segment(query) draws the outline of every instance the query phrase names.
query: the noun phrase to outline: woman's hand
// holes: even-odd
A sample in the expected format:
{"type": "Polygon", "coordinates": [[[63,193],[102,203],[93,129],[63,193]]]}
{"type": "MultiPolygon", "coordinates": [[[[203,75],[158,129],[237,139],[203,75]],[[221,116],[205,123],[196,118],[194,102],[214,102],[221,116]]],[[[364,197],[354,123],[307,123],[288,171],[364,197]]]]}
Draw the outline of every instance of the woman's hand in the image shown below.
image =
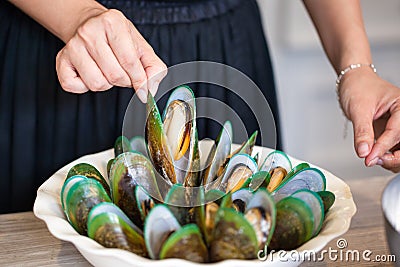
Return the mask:
{"type": "Polygon", "coordinates": [[[142,102],[146,102],[148,89],[154,95],[162,78],[166,75],[166,66],[155,53],[152,48],[134,26],[120,11],[104,9],[98,14],[86,20],[81,24],[62,50],[58,54],[56,60],[56,67],[59,80],[62,87],[65,91],[76,93],[83,93],[89,91],[102,91],[110,89],[112,86],[133,87],[142,102]]]}
{"type": "Polygon", "coordinates": [[[339,94],[340,103],[345,114],[353,122],[355,150],[360,158],[365,158],[365,162],[366,166],[380,165],[384,168],[396,172],[400,171],[400,150],[397,150],[400,140],[400,89],[379,77],[369,67],[363,67],[348,72],[344,75],[339,88],[340,96],[339,94]]]}

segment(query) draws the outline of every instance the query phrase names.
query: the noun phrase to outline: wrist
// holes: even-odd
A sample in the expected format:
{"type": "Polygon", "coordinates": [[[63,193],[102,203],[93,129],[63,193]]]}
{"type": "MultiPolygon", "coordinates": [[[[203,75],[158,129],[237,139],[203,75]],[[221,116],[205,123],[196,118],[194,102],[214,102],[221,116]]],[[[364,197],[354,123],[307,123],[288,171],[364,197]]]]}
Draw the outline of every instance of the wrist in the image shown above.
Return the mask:
{"type": "Polygon", "coordinates": [[[371,83],[372,79],[378,77],[376,72],[370,67],[366,66],[367,67],[362,67],[353,69],[345,74],[342,78],[340,82],[336,87],[336,91],[339,101],[342,106],[343,97],[348,100],[352,98],[348,96],[361,93],[361,94],[366,94],[366,89],[371,83]]]}
{"type": "Polygon", "coordinates": [[[347,74],[347,76],[349,76],[351,72],[360,71],[361,68],[366,68],[375,73],[377,72],[377,70],[374,65],[375,64],[363,63],[358,63],[356,64],[351,64],[346,67],[340,71],[336,80],[336,87],[338,88],[340,84],[347,74]]]}
{"type": "Polygon", "coordinates": [[[80,8],[74,16],[71,16],[69,23],[68,22],[69,27],[65,27],[64,31],[60,33],[59,37],[66,43],[75,35],[79,27],[85,23],[85,22],[94,17],[96,17],[102,14],[107,11],[108,11],[108,9],[95,1],[91,1],[90,5],[82,6],[84,7],[80,8]]]}

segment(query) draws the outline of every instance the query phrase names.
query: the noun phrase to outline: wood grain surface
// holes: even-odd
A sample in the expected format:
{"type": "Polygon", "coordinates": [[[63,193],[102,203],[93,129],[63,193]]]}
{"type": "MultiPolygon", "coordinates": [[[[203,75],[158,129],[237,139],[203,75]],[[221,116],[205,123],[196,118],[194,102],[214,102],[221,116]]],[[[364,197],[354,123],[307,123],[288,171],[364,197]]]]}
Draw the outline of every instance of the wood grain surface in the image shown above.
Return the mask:
{"type": "MultiPolygon", "coordinates": [[[[70,243],[59,240],[52,236],[43,222],[35,217],[32,212],[23,212],[25,213],[4,214],[0,216],[0,266],[90,266],[90,264],[84,259],[76,248],[70,243]]],[[[350,185],[357,208],[357,212],[352,221],[350,230],[340,238],[344,238],[347,243],[347,247],[342,251],[353,250],[357,250],[361,252],[365,250],[371,250],[370,258],[374,260],[376,255],[390,255],[386,239],[381,208],[381,196],[383,189],[386,184],[392,177],[373,177],[346,181],[350,185]]],[[[359,260],[361,261],[348,261],[330,260],[326,254],[323,261],[311,261],[303,263],[301,266],[374,266],[380,265],[393,266],[394,263],[359,260]]],[[[328,250],[329,248],[338,250],[337,244],[338,238],[330,242],[324,249],[328,250]]]]}

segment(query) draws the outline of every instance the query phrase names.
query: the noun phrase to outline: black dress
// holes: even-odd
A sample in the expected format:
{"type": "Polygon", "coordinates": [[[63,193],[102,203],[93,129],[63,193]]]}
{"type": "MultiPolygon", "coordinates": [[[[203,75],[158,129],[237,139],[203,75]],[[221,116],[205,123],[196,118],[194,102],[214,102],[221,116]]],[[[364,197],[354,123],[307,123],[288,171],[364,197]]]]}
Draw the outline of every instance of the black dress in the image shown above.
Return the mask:
{"type": "MultiPolygon", "coordinates": [[[[50,33],[7,1],[0,1],[0,194],[0,213],[31,210],[39,186],[58,169],[80,156],[104,150],[112,147],[115,140],[121,133],[122,121],[126,107],[133,93],[132,89],[114,88],[105,92],[76,95],[63,91],[58,82],[55,70],[55,56],[64,44],[50,33]]],[[[258,7],[255,0],[178,0],[172,1],[150,0],[145,1],[133,0],[101,0],[106,7],[119,9],[131,20],[165,63],[169,66],[186,61],[205,60],[224,63],[238,69],[247,75],[260,87],[268,101],[275,117],[278,133],[277,147],[280,148],[277,102],[271,65],[266,42],[264,36],[258,7]]],[[[201,94],[220,99],[242,114],[248,114],[248,108],[237,103],[235,96],[227,93],[214,93],[214,90],[203,90],[201,94]]],[[[215,137],[219,130],[204,123],[199,125],[199,137],[215,137]]],[[[244,119],[249,132],[258,128],[251,117],[244,119]]]]}

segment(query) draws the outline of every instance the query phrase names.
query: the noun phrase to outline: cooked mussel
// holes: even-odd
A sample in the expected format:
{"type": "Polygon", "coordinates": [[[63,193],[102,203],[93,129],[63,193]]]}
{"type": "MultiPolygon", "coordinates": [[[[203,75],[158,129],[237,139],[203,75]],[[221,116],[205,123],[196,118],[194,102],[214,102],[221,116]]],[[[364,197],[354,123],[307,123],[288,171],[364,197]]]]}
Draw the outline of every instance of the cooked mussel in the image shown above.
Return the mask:
{"type": "Polygon", "coordinates": [[[91,211],[88,217],[88,236],[104,246],[110,248],[117,248],[126,250],[134,253],[140,256],[147,257],[148,255],[143,236],[141,230],[131,222],[128,218],[118,207],[111,203],[102,203],[95,206],[91,211]]]}
{"type": "Polygon", "coordinates": [[[269,248],[276,250],[291,250],[298,247],[310,239],[313,235],[314,223],[314,217],[311,209],[303,200],[292,197],[286,197],[278,202],[276,205],[276,224],[269,248]]]}
{"type": "Polygon", "coordinates": [[[304,189],[296,191],[293,195],[292,193],[291,197],[297,198],[302,200],[311,208],[313,215],[314,219],[313,236],[317,235],[322,227],[322,225],[324,218],[324,206],[321,197],[316,193],[312,191],[305,189],[304,189]]]}
{"type": "Polygon", "coordinates": [[[161,249],[166,240],[176,231],[181,228],[180,224],[171,212],[166,206],[162,204],[158,204],[151,210],[145,221],[144,234],[146,245],[149,255],[153,259],[159,259],[161,249]]]}
{"type": "Polygon", "coordinates": [[[288,172],[292,169],[292,164],[289,158],[284,152],[277,150],[275,150],[268,154],[264,161],[261,165],[260,170],[267,171],[271,172],[271,171],[277,167],[280,167],[284,169],[288,172]]]}
{"type": "Polygon", "coordinates": [[[176,174],[174,164],[173,156],[171,152],[168,144],[168,140],[166,136],[163,128],[163,124],[158,108],[152,95],[148,92],[147,106],[146,104],[147,114],[147,118],[145,130],[145,136],[148,147],[149,155],[152,160],[154,167],[159,174],[168,182],[174,184],[177,182],[176,174]]]}
{"type": "Polygon", "coordinates": [[[157,199],[161,200],[161,195],[159,191],[154,171],[151,163],[147,157],[137,152],[126,152],[119,155],[115,160],[110,169],[110,179],[113,202],[120,207],[135,224],[141,228],[143,227],[142,217],[139,208],[140,204],[136,197],[135,188],[140,185],[147,193],[149,195],[157,199]]]}
{"type": "Polygon", "coordinates": [[[109,195],[110,197],[110,189],[109,185],[103,176],[97,169],[97,168],[92,165],[88,163],[80,163],[75,165],[74,165],[69,171],[66,179],[76,175],[82,175],[88,178],[91,178],[97,180],[103,187],[109,195]]]}
{"type": "Polygon", "coordinates": [[[285,178],[287,174],[287,170],[282,167],[276,167],[270,171],[270,181],[268,185],[267,184],[267,189],[269,192],[273,192],[282,182],[285,178]]]}
{"type": "Polygon", "coordinates": [[[177,258],[184,259],[196,262],[206,262],[208,259],[208,251],[203,241],[202,235],[200,230],[198,226],[194,224],[188,224],[179,229],[170,235],[168,239],[163,244],[159,255],[160,259],[173,258],[177,258]]]}
{"type": "MultiPolygon", "coordinates": [[[[251,190],[247,188],[243,188],[231,194],[232,203],[231,207],[235,209],[235,210],[239,212],[244,213],[250,201],[253,197],[253,195],[252,190],[251,190]]],[[[229,195],[226,196],[229,197],[229,195]]],[[[227,201],[224,202],[227,203],[227,201]]]]}
{"type": "Polygon", "coordinates": [[[323,202],[324,208],[324,212],[326,213],[331,207],[334,203],[335,201],[335,197],[334,193],[333,193],[329,191],[318,191],[317,193],[321,198],[323,202]]]}
{"type": "Polygon", "coordinates": [[[112,202],[102,185],[96,180],[85,177],[86,176],[77,175],[71,177],[66,180],[62,188],[61,193],[62,206],[67,217],[72,226],[81,234],[86,235],[87,233],[87,221],[90,210],[96,205],[102,202],[112,202]]]}
{"type": "Polygon", "coordinates": [[[190,108],[189,104],[182,100],[177,99],[169,103],[164,121],[164,128],[173,157],[175,161],[181,159],[189,148],[191,132],[192,125],[193,121],[192,121],[190,108]]]}
{"type": "Polygon", "coordinates": [[[218,172],[220,168],[224,169],[222,166],[229,155],[230,154],[233,135],[232,125],[230,121],[226,121],[223,126],[215,142],[216,144],[210,151],[206,161],[206,167],[202,175],[203,185],[207,185],[217,179],[219,174],[218,172]]]}
{"type": "Polygon", "coordinates": [[[252,259],[256,258],[258,247],[258,243],[255,231],[251,225],[242,214],[237,212],[233,209],[227,208],[220,208],[217,214],[215,227],[213,233],[213,238],[210,247],[210,260],[213,262],[228,259],[252,259]]]}
{"type": "Polygon", "coordinates": [[[200,186],[200,178],[199,174],[200,170],[200,162],[196,121],[196,107],[194,93],[188,86],[178,86],[171,94],[167,102],[163,115],[163,128],[167,137],[168,143],[173,159],[177,182],[189,187],[200,186]]]}
{"type": "Polygon", "coordinates": [[[257,172],[258,167],[253,158],[252,158],[247,154],[235,154],[229,162],[223,177],[219,178],[213,186],[213,188],[217,188],[222,191],[229,192],[234,192],[242,188],[246,182],[250,183],[249,179],[253,174],[257,172]]]}
{"type": "Polygon", "coordinates": [[[261,189],[256,192],[253,195],[246,207],[245,213],[245,217],[249,222],[252,226],[256,234],[258,242],[258,248],[261,250],[268,246],[275,228],[276,218],[276,212],[275,203],[271,195],[264,189],[261,189]]]}

